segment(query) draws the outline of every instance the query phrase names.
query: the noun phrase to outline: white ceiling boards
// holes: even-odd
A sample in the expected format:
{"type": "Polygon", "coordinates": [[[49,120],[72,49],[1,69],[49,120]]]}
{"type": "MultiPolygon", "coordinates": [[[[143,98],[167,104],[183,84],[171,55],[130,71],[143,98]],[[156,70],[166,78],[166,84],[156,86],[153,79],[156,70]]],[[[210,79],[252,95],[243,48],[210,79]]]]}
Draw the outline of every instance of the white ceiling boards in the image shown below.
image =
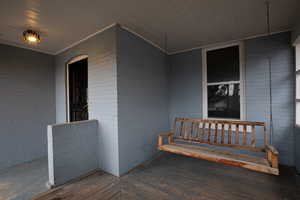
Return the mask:
{"type": "MultiPolygon", "coordinates": [[[[63,0],[53,0],[49,1],[37,0],[1,0],[0,13],[0,42],[8,44],[31,48],[49,53],[54,54],[100,30],[116,22],[136,32],[161,47],[165,47],[165,34],[167,34],[168,42],[167,41],[168,52],[174,52],[214,43],[228,41],[267,33],[266,23],[265,4],[265,0],[150,0],[63,0]],[[41,33],[42,41],[39,45],[29,46],[22,41],[22,33],[26,28],[31,28],[41,33]]],[[[270,16],[271,28],[271,32],[283,31],[293,28],[295,22],[296,22],[300,4],[299,0],[269,0],[271,9],[270,16]]]]}

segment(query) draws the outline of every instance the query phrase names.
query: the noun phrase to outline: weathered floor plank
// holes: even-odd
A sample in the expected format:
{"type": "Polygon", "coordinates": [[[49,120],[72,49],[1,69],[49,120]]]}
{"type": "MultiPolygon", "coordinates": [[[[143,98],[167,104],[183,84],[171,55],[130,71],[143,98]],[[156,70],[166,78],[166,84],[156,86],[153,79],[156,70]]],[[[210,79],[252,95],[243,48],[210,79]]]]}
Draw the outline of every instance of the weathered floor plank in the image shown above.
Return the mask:
{"type": "Polygon", "coordinates": [[[0,171],[0,200],[25,200],[29,199],[33,196],[40,193],[48,190],[45,183],[46,183],[48,179],[47,158],[43,158],[29,162],[23,163],[0,171]]]}
{"type": "Polygon", "coordinates": [[[237,200],[241,199],[246,200],[256,200],[265,199],[280,200],[285,199],[289,200],[294,199],[300,199],[300,189],[299,178],[295,173],[293,168],[281,167],[281,175],[276,176],[265,174],[236,167],[183,156],[165,152],[149,163],[139,166],[120,178],[104,173],[99,172],[89,176],[79,181],[67,184],[57,189],[34,198],[34,200],[78,200],[85,199],[90,200],[105,199],[139,199],[152,200],[156,199],[167,200],[197,199],[202,200],[237,200]]]}

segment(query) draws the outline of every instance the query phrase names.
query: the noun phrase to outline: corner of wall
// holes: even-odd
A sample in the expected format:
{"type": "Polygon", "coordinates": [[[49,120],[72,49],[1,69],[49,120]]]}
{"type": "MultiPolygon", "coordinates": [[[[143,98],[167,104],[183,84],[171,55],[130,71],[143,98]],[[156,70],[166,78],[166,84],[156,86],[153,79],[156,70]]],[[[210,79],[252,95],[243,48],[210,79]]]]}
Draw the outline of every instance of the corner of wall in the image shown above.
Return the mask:
{"type": "Polygon", "coordinates": [[[120,24],[117,23],[115,27],[115,60],[116,70],[115,68],[116,73],[115,78],[116,76],[116,81],[117,99],[117,117],[116,121],[117,125],[116,131],[117,137],[118,138],[117,140],[118,164],[118,170],[117,168],[118,173],[116,174],[119,178],[121,174],[120,169],[120,149],[119,134],[120,130],[119,132],[119,86],[118,82],[119,78],[118,68],[120,65],[120,59],[119,55],[120,47],[120,34],[121,28],[120,24]]]}
{"type": "Polygon", "coordinates": [[[116,32],[116,43],[117,49],[116,53],[117,73],[118,109],[118,133],[119,175],[122,175],[151,157],[155,153],[156,141],[156,134],[166,131],[169,127],[167,101],[167,69],[165,68],[167,63],[167,57],[164,52],[156,47],[140,36],[124,28],[119,26],[116,32]]]}
{"type": "Polygon", "coordinates": [[[292,44],[295,45],[300,43],[300,22],[299,24],[295,26],[291,34],[292,44]]]}

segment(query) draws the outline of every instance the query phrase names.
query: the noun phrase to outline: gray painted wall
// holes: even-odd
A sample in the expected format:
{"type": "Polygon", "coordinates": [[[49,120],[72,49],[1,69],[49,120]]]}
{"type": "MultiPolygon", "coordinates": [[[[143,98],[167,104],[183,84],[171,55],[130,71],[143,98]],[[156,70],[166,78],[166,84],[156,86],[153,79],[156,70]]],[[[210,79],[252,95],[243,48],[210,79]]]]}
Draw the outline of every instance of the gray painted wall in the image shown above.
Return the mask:
{"type": "Polygon", "coordinates": [[[296,25],[296,27],[295,25],[293,30],[292,33],[292,43],[295,44],[299,44],[300,42],[300,23],[296,25]]]}
{"type": "Polygon", "coordinates": [[[97,120],[90,120],[88,121],[84,121],[78,122],[57,124],[48,126],[48,161],[49,177],[49,181],[51,185],[60,185],[65,183],[77,177],[85,174],[94,170],[98,169],[99,165],[98,164],[98,124],[97,120]]]}
{"type": "Polygon", "coordinates": [[[169,89],[170,93],[169,98],[169,115],[171,124],[172,124],[172,120],[176,117],[202,118],[202,83],[201,79],[202,75],[202,69],[201,67],[202,63],[201,50],[196,50],[188,52],[173,55],[169,56],[171,69],[169,75],[169,82],[170,86],[169,89]]]}
{"type": "MultiPolygon", "coordinates": [[[[272,86],[273,102],[274,146],[277,147],[280,153],[280,163],[288,165],[294,165],[294,135],[293,131],[294,121],[294,75],[293,50],[291,46],[291,39],[290,32],[286,32],[266,37],[262,37],[245,41],[246,65],[246,120],[255,121],[265,121],[269,124],[269,97],[268,93],[269,89],[268,76],[268,57],[271,57],[272,69],[272,86]]],[[[170,122],[176,116],[202,117],[202,112],[201,108],[202,104],[201,75],[202,70],[201,65],[201,50],[195,50],[193,51],[177,54],[170,56],[171,61],[170,100],[170,122]]]]}
{"type": "Polygon", "coordinates": [[[0,118],[0,169],[46,156],[47,152],[47,124],[55,122],[55,105],[54,82],[53,57],[52,56],[24,49],[0,44],[0,84],[1,98],[0,109],[1,113],[0,118]]]}
{"type": "MultiPolygon", "coordinates": [[[[300,173],[300,129],[299,127],[295,127],[295,165],[297,169],[298,173],[300,173]]],[[[292,41],[294,45],[298,44],[299,46],[300,40],[300,22],[294,29],[292,33],[292,41]]]]}
{"type": "Polygon", "coordinates": [[[118,123],[120,174],[123,174],[137,165],[150,158],[156,152],[157,140],[157,135],[164,132],[169,131],[168,114],[168,86],[167,71],[168,73],[167,56],[165,54],[142,39],[125,30],[120,28],[117,34],[117,52],[118,98],[118,123]]]}
{"type": "Polygon", "coordinates": [[[56,69],[55,73],[56,93],[56,119],[57,123],[64,122],[66,121],[65,74],[66,64],[70,59],[83,54],[88,55],[88,73],[89,115],[90,119],[97,119],[99,122],[98,132],[99,154],[99,167],[104,170],[115,175],[119,175],[118,135],[117,104],[117,92],[116,69],[116,27],[113,27],[79,44],[56,56],[55,57],[55,65],[56,69]]]}
{"type": "Polygon", "coordinates": [[[290,32],[288,32],[246,41],[246,110],[247,119],[252,120],[265,121],[269,123],[269,93],[268,72],[268,55],[271,59],[272,73],[273,125],[274,123],[273,145],[280,151],[280,163],[288,165],[294,165],[294,84],[294,60],[293,49],[291,45],[291,41],[290,32]]]}

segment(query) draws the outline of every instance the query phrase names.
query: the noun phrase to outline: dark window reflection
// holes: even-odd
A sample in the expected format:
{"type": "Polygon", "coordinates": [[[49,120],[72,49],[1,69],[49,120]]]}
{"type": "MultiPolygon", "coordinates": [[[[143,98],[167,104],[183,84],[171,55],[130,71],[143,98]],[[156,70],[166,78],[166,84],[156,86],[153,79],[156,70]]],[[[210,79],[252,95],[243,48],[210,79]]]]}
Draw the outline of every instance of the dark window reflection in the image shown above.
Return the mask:
{"type": "Polygon", "coordinates": [[[222,84],[218,85],[212,85],[208,86],[208,117],[213,118],[228,118],[239,119],[240,117],[240,91],[239,84],[222,84]]]}
{"type": "Polygon", "coordinates": [[[239,73],[239,46],[234,46],[232,47],[225,48],[221,49],[213,50],[207,52],[207,81],[208,83],[212,83],[230,81],[238,81],[240,80],[239,73]]]}

